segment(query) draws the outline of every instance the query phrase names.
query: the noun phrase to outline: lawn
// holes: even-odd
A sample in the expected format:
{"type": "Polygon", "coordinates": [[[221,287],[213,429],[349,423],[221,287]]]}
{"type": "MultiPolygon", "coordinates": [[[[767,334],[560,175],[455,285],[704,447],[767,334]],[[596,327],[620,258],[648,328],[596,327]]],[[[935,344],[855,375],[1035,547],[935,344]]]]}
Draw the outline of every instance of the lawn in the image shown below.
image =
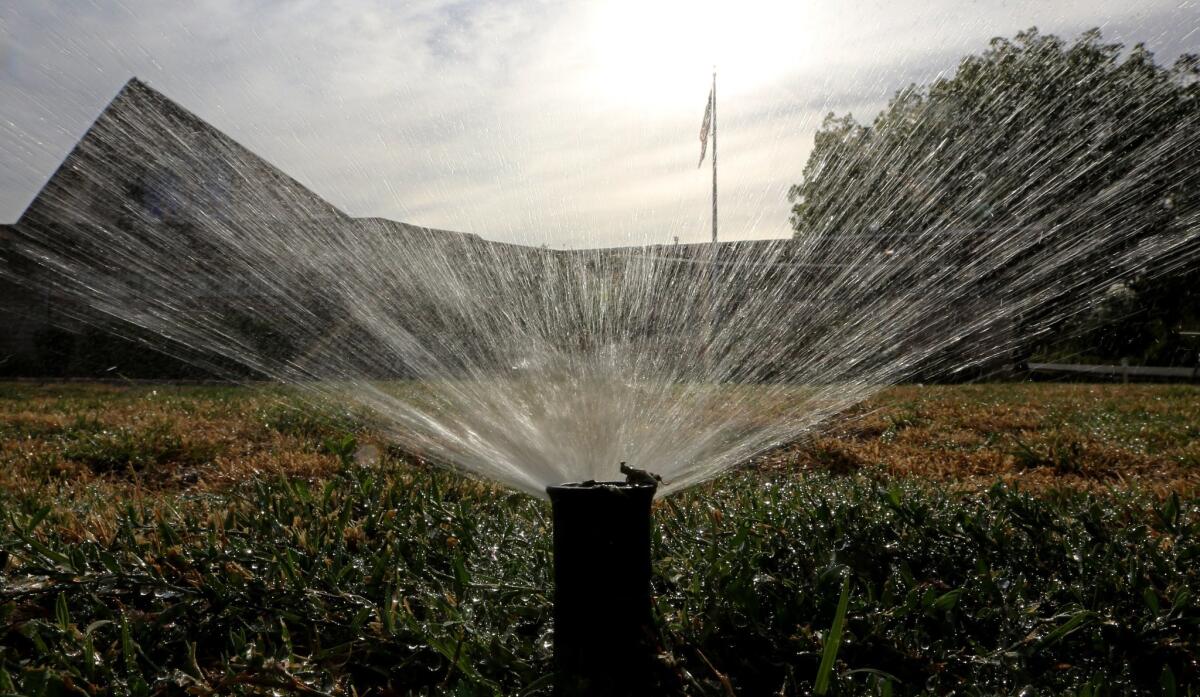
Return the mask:
{"type": "MultiPolygon", "coordinates": [[[[378,462],[356,463],[357,446],[373,442],[369,427],[351,412],[296,410],[285,391],[216,387],[5,384],[0,393],[0,694],[548,694],[550,607],[548,506],[429,466],[405,453],[383,447],[378,462]]],[[[960,693],[1189,694],[1200,684],[1200,388],[1181,386],[1020,385],[894,387],[822,432],[764,455],[741,471],[657,503],[654,584],[664,692],[697,695],[811,694],[844,582],[850,597],[830,694],[960,693]]]]}

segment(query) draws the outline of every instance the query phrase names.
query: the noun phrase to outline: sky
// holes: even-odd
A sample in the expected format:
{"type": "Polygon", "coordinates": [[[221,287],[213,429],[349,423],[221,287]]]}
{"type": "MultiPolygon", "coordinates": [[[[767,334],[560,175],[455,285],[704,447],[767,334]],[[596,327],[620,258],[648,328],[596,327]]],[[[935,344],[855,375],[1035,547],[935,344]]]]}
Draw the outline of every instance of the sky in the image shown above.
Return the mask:
{"type": "Polygon", "coordinates": [[[798,182],[820,121],[829,111],[871,120],[898,88],[951,74],[960,58],[1027,27],[1072,38],[1089,27],[1101,27],[1107,40],[1146,43],[1164,63],[1182,52],[1200,52],[1200,3],[1184,0],[999,1],[993,0],[704,1],[396,0],[191,0],[5,0],[0,9],[0,222],[14,222],[89,125],[127,80],[135,75],[225,132],[351,215],[383,217],[500,240],[561,248],[704,241],[711,235],[711,169],[698,166],[699,131],[713,71],[717,67],[721,239],[758,239],[789,235],[787,189],[798,182]]]}

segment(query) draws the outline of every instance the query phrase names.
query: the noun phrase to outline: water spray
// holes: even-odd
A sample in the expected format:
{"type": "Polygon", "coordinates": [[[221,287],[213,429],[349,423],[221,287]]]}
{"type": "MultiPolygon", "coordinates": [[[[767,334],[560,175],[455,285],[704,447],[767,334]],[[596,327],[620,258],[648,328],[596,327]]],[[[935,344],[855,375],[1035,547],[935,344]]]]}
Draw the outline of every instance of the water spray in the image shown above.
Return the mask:
{"type": "Polygon", "coordinates": [[[557,695],[561,697],[627,697],[651,694],[655,683],[655,634],[652,621],[650,586],[651,503],[658,485],[652,476],[648,479],[629,477],[629,482],[587,481],[546,487],[553,508],[554,582],[554,645],[557,695]]]}

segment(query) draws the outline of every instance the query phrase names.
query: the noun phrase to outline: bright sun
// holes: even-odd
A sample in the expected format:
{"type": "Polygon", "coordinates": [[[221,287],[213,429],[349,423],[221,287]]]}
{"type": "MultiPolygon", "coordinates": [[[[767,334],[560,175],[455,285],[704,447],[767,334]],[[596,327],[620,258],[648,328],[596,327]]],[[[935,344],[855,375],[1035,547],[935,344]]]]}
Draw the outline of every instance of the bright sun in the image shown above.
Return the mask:
{"type": "Polygon", "coordinates": [[[810,50],[805,45],[814,17],[800,2],[781,2],[768,0],[718,1],[680,1],[612,0],[598,5],[591,23],[594,30],[589,51],[598,88],[607,96],[634,101],[649,106],[689,97],[702,103],[704,95],[696,96],[697,88],[707,83],[709,69],[715,65],[723,77],[719,89],[726,95],[752,90],[797,67],[810,50]]]}

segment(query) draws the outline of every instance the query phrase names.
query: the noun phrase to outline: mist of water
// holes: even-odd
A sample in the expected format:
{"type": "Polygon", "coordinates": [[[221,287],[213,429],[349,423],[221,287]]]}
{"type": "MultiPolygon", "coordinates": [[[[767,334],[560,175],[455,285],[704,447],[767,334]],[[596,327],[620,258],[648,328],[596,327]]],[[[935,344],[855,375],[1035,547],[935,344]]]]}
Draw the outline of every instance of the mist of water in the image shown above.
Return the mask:
{"type": "MultiPolygon", "coordinates": [[[[536,495],[558,482],[616,478],[620,460],[663,475],[668,493],[705,480],[773,446],[792,441],[886,385],[919,373],[950,372],[1019,360],[1021,349],[1066,318],[1089,309],[1113,283],[1193,263],[1200,226],[1197,210],[1153,192],[1195,186],[1196,120],[1136,138],[1103,131],[1111,105],[1065,95],[1055,109],[1080,121],[1073,138],[1039,141],[1040,132],[979,130],[960,114],[938,130],[879,125],[868,137],[892,140],[863,157],[835,147],[807,173],[811,181],[844,182],[845,197],[825,200],[793,240],[560,251],[506,244],[376,219],[350,219],[136,83],[101,118],[20,225],[6,273],[175,347],[227,359],[319,398],[367,409],[381,434],[404,449],[536,495]],[[1007,162],[980,162],[1004,137],[1007,162]]],[[[915,107],[912,118],[926,125],[946,115],[915,107]]],[[[849,128],[846,142],[867,135],[849,128]]]]}

